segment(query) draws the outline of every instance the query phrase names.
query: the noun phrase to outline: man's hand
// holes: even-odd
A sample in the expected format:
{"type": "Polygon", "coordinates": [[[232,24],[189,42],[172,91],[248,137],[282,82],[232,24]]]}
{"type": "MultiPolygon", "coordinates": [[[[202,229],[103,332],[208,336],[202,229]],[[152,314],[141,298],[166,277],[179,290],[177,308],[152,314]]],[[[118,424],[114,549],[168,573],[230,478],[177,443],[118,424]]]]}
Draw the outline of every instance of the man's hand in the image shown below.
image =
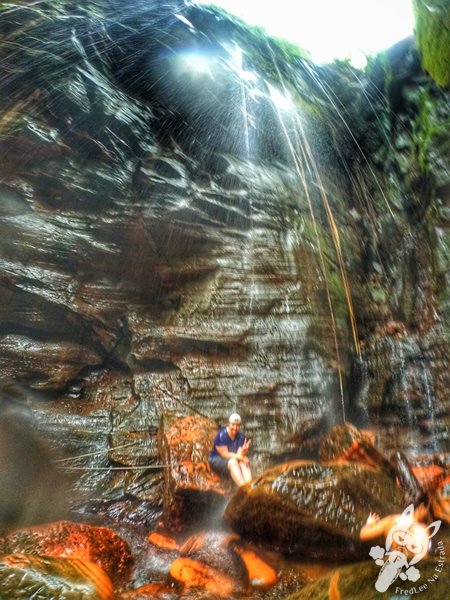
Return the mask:
{"type": "Polygon", "coordinates": [[[370,512],[366,522],[366,524],[370,525],[371,524],[379,521],[380,520],[380,516],[378,514],[370,512]]]}
{"type": "Polygon", "coordinates": [[[249,461],[246,455],[248,451],[251,441],[250,439],[245,438],[243,445],[243,446],[239,447],[236,453],[236,458],[240,461],[245,462],[245,464],[249,464],[249,461]]]}

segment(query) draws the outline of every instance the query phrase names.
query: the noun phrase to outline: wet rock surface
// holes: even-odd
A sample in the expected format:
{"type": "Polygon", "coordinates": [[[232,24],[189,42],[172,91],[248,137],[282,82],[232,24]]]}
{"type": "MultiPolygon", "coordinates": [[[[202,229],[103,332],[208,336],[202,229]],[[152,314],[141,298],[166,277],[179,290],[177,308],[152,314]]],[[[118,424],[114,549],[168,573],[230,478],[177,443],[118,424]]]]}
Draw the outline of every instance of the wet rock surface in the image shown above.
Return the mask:
{"type": "MultiPolygon", "coordinates": [[[[326,600],[330,598],[340,598],[344,600],[352,600],[356,598],[366,598],[370,600],[392,597],[392,587],[389,591],[382,593],[378,592],[374,586],[379,574],[379,568],[373,563],[364,562],[349,566],[344,566],[305,588],[299,592],[288,596],[285,600],[326,600]]],[[[414,595],[414,585],[418,593],[428,594],[437,600],[444,600],[447,596],[450,583],[448,572],[443,571],[442,576],[435,570],[438,565],[438,560],[429,560],[420,562],[421,576],[420,581],[413,583],[400,581],[395,582],[391,585],[398,594],[400,588],[406,596],[411,588],[414,595]],[[439,575],[431,584],[428,578],[439,575]],[[418,589],[425,584],[427,588],[418,589]]]]}
{"type": "MultiPolygon", "coordinates": [[[[168,445],[157,443],[165,434],[164,415],[175,414],[178,420],[201,414],[216,430],[233,410],[239,411],[252,444],[251,462],[255,474],[288,457],[316,456],[325,432],[347,418],[372,430],[382,451],[402,450],[411,458],[448,452],[449,395],[448,280],[449,231],[448,92],[437,87],[421,69],[413,40],[406,40],[376,59],[365,74],[344,64],[318,67],[215,11],[179,1],[135,3],[100,0],[81,4],[60,0],[56,2],[10,2],[0,8],[0,57],[3,73],[0,85],[0,382],[1,400],[18,406],[27,413],[37,439],[46,439],[57,460],[40,485],[30,476],[19,489],[48,490],[59,473],[75,475],[70,493],[55,485],[55,510],[24,512],[32,501],[1,501],[1,528],[58,517],[68,506],[58,502],[60,489],[79,516],[95,515],[110,522],[153,528],[163,514],[164,495],[177,478],[165,469],[168,445]],[[196,73],[189,61],[194,49],[210,59],[207,72],[196,73]],[[290,108],[281,110],[273,90],[290,101],[290,108]]],[[[375,500],[382,476],[361,465],[291,465],[265,473],[233,500],[247,517],[235,528],[293,550],[308,548],[353,556],[366,493],[374,510],[399,510],[395,489],[383,508],[375,500]],[[337,528],[311,517],[311,506],[320,507],[322,486],[337,528]],[[274,493],[282,505],[272,531],[262,522],[274,493]],[[284,485],[292,506],[295,539],[285,532],[284,485]],[[353,489],[347,504],[347,481],[353,489]]],[[[1,489],[13,489],[27,448],[25,439],[1,437],[0,450],[7,466],[0,474],[1,489]]],[[[442,484],[435,502],[446,509],[446,487],[442,484]]]]}
{"type": "Polygon", "coordinates": [[[438,519],[442,519],[445,523],[450,524],[450,476],[445,477],[447,478],[441,480],[437,485],[434,496],[432,496],[432,505],[434,513],[438,519]]]}
{"type": "Polygon", "coordinates": [[[385,515],[399,512],[404,503],[404,494],[394,481],[383,473],[364,465],[338,463],[323,465],[311,462],[294,461],[267,470],[252,482],[238,489],[227,506],[224,516],[225,521],[242,536],[271,545],[288,554],[319,558],[340,559],[357,558],[365,547],[359,540],[359,533],[370,511],[385,515]]]}
{"type": "Polygon", "coordinates": [[[173,410],[183,417],[198,412],[222,425],[230,411],[239,408],[253,443],[253,463],[260,470],[282,455],[315,449],[328,424],[342,420],[344,408],[363,425],[374,425],[385,447],[442,451],[448,444],[448,341],[442,323],[446,316],[446,247],[449,227],[443,202],[447,183],[442,127],[446,117],[445,93],[432,85],[420,68],[411,40],[392,50],[386,58],[392,74],[388,90],[382,60],[375,63],[362,89],[350,67],[317,67],[298,57],[290,62],[272,42],[270,53],[257,35],[207,9],[154,1],[130,9],[122,2],[97,2],[84,9],[67,2],[43,3],[37,8],[12,3],[1,12],[1,56],[7,75],[1,83],[3,115],[0,126],[1,223],[0,271],[2,332],[0,336],[2,389],[30,408],[43,435],[68,454],[109,451],[80,463],[79,488],[90,492],[93,501],[109,503],[111,513],[125,515],[124,498],[151,521],[161,509],[161,470],[143,468],[160,461],[155,435],[163,413],[173,410]],[[282,123],[271,90],[280,77],[304,109],[304,136],[311,136],[311,163],[289,146],[286,135],[297,135],[295,114],[287,112],[282,123]],[[212,61],[210,75],[195,74],[189,67],[189,49],[207,50],[212,61]],[[346,114],[339,115],[317,82],[323,80],[341,100],[346,114]],[[427,122],[434,132],[417,155],[416,135],[427,122]],[[226,38],[243,47],[242,65],[223,42],[226,38]],[[391,98],[389,113],[381,98],[391,98]],[[241,71],[253,73],[252,78],[240,78],[241,71]],[[353,137],[341,123],[347,118],[353,137]],[[270,67],[278,60],[279,76],[270,67]],[[124,467],[111,474],[106,467],[124,467]]]}
{"type": "Polygon", "coordinates": [[[220,477],[212,471],[208,461],[208,456],[213,446],[214,438],[217,432],[216,424],[210,419],[199,416],[190,416],[179,419],[173,416],[165,415],[159,433],[159,444],[161,448],[161,456],[165,466],[164,487],[164,517],[166,524],[176,528],[193,522],[199,516],[205,515],[225,503],[225,495],[231,492],[232,487],[231,481],[220,477]]]}
{"type": "Polygon", "coordinates": [[[85,600],[110,600],[114,599],[113,585],[104,571],[96,564],[85,560],[44,556],[28,555],[17,553],[0,557],[0,593],[2,598],[27,599],[31,598],[38,593],[40,598],[47,600],[58,598],[62,600],[69,600],[76,597],[85,600]]]}
{"type": "Polygon", "coordinates": [[[133,564],[133,560],[128,546],[118,535],[108,528],[91,526],[86,524],[61,521],[56,523],[18,530],[7,536],[0,544],[0,554],[10,554],[37,555],[59,557],[75,558],[92,563],[98,564],[115,585],[124,584],[130,579],[133,564]]]}

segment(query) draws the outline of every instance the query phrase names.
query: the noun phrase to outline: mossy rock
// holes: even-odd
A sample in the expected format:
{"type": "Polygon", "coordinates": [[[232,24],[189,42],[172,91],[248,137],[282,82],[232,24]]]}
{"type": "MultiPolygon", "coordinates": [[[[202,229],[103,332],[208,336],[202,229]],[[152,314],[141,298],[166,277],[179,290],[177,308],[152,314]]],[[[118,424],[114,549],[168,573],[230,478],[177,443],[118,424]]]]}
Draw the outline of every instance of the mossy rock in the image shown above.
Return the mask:
{"type": "Polygon", "coordinates": [[[438,571],[439,564],[437,559],[419,562],[418,566],[421,576],[415,583],[398,579],[394,581],[386,592],[379,592],[374,588],[380,569],[374,562],[366,562],[340,567],[284,600],[328,600],[333,597],[342,600],[375,600],[392,599],[396,593],[396,598],[418,594],[422,597],[428,597],[434,600],[447,600],[450,587],[450,577],[447,568],[443,568],[442,572],[438,571]],[[415,588],[417,592],[405,594],[405,592],[415,588]],[[421,585],[423,589],[419,591],[421,585]]]}
{"type": "Polygon", "coordinates": [[[447,0],[414,0],[414,6],[416,22],[415,26],[417,43],[418,43],[423,68],[428,72],[438,85],[445,87],[450,86],[450,5],[447,0]]]}
{"type": "Polygon", "coordinates": [[[114,596],[112,583],[104,571],[98,565],[85,560],[20,554],[20,553],[0,557],[0,598],[4,600],[8,599],[25,600],[32,598],[43,600],[51,600],[57,598],[61,600],[68,600],[77,598],[85,600],[111,600],[114,596]]]}

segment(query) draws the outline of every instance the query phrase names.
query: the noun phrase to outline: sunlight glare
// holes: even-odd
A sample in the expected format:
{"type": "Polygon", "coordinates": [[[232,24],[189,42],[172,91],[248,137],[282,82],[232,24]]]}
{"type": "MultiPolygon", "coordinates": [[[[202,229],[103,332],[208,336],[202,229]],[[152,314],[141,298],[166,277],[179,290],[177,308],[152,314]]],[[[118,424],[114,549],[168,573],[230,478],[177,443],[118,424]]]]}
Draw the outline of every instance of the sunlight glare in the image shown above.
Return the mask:
{"type": "Polygon", "coordinates": [[[252,25],[263,27],[269,35],[285,39],[308,51],[313,61],[317,63],[331,62],[335,59],[349,59],[355,67],[364,67],[368,55],[374,54],[388,48],[413,33],[414,22],[412,0],[276,0],[215,0],[197,0],[199,4],[215,4],[232,13],[252,25]]]}
{"type": "Polygon", "coordinates": [[[182,71],[188,71],[199,74],[204,74],[211,75],[211,62],[206,56],[199,53],[185,53],[179,56],[179,61],[180,67],[182,71]]]}
{"type": "Polygon", "coordinates": [[[270,97],[272,101],[276,106],[278,108],[285,111],[289,110],[293,108],[293,103],[290,97],[287,92],[281,93],[277,88],[273,87],[270,83],[266,82],[269,90],[270,97]]]}

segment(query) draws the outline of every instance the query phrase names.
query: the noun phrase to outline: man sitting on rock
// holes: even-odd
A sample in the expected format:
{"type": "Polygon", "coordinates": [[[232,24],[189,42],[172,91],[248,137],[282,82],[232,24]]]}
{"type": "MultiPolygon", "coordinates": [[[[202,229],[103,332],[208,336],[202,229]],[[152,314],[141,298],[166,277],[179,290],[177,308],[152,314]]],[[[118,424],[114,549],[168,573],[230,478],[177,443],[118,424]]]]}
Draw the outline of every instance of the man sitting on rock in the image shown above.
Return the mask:
{"type": "Polygon", "coordinates": [[[228,425],[220,429],[215,438],[213,448],[209,456],[209,462],[213,470],[221,475],[226,475],[229,473],[238,487],[250,481],[252,477],[248,458],[246,457],[250,444],[250,440],[246,438],[240,430],[241,418],[237,413],[230,414],[228,425]]]}

